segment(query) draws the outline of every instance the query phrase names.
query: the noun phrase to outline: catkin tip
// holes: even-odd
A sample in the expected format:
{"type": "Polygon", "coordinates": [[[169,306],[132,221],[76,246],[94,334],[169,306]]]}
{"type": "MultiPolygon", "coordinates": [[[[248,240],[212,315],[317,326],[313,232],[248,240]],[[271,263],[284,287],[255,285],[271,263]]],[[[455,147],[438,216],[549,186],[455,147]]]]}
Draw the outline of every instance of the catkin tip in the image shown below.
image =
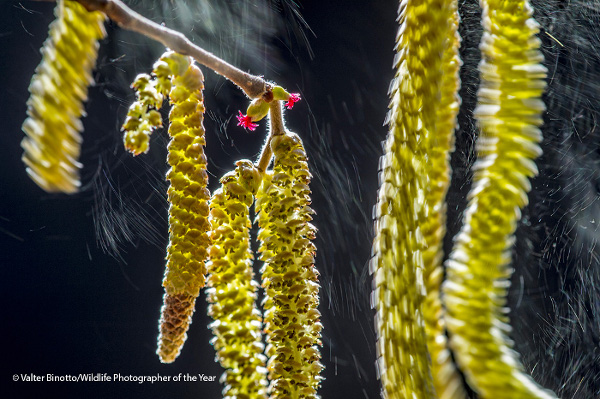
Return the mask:
{"type": "Polygon", "coordinates": [[[192,320],[196,297],[188,294],[181,294],[173,295],[165,294],[163,299],[164,303],[161,309],[161,316],[160,321],[157,353],[162,363],[172,363],[178,356],[183,345],[187,338],[187,331],[192,320]]]}

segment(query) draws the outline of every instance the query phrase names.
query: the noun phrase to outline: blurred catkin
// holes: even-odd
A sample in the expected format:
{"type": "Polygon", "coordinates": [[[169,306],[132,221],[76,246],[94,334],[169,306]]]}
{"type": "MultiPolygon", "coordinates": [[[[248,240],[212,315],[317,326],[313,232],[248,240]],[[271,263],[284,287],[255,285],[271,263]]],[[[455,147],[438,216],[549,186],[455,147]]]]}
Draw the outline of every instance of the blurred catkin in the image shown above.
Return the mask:
{"type": "Polygon", "coordinates": [[[171,167],[167,173],[167,180],[171,183],[168,190],[169,210],[169,244],[167,248],[167,262],[163,285],[165,289],[164,304],[161,310],[160,329],[157,352],[162,362],[170,363],[177,357],[184,342],[194,309],[195,300],[205,282],[207,250],[209,243],[208,233],[210,226],[208,219],[210,194],[207,188],[208,176],[206,170],[207,161],[204,152],[205,141],[203,123],[204,104],[202,95],[203,77],[199,68],[195,66],[191,58],[172,52],[166,52],[155,65],[153,72],[157,78],[156,89],[164,95],[168,94],[171,104],[169,132],[171,140],[168,146],[168,162],[171,167]]]}
{"type": "Polygon", "coordinates": [[[318,398],[317,391],[321,380],[320,373],[323,367],[320,361],[320,332],[322,328],[320,321],[318,272],[314,266],[315,248],[313,241],[317,229],[310,223],[313,211],[310,207],[310,193],[309,184],[311,177],[301,139],[295,134],[287,133],[272,137],[271,146],[274,156],[273,170],[264,174],[262,187],[257,194],[256,208],[258,215],[261,260],[265,261],[261,271],[265,293],[264,305],[267,342],[268,369],[270,382],[269,393],[271,399],[296,398],[318,398]]]}
{"type": "Polygon", "coordinates": [[[442,267],[443,253],[443,241],[446,231],[446,214],[447,208],[445,200],[451,179],[450,154],[454,149],[454,133],[457,126],[457,116],[460,106],[460,98],[458,94],[460,86],[459,71],[462,63],[459,56],[460,38],[458,32],[459,18],[457,1],[450,0],[441,12],[446,13],[447,23],[441,66],[440,102],[437,106],[437,118],[435,128],[429,136],[428,151],[427,185],[425,198],[427,217],[421,225],[426,247],[423,251],[424,279],[426,295],[423,305],[423,314],[427,339],[427,345],[431,360],[432,375],[437,398],[442,399],[458,399],[466,397],[462,379],[452,359],[447,340],[444,313],[441,301],[441,286],[444,272],[442,267]]]}
{"type": "Polygon", "coordinates": [[[28,117],[23,124],[22,128],[26,135],[21,144],[24,150],[23,161],[27,167],[27,172],[33,181],[47,192],[56,192],[71,193],[77,192],[80,186],[79,170],[82,166],[79,162],[83,125],[81,119],[85,114],[83,102],[87,100],[89,85],[93,83],[92,71],[95,66],[100,39],[105,36],[104,24],[105,14],[98,12],[89,12],[81,5],[74,1],[59,0],[55,9],[56,18],[50,25],[48,38],[41,49],[43,58],[32,79],[29,89],[31,95],[27,103],[27,111],[28,117]]]}
{"type": "MultiPolygon", "coordinates": [[[[431,298],[427,297],[426,284],[439,277],[433,263],[439,255],[436,250],[428,257],[430,264],[427,270],[424,260],[427,243],[423,228],[426,222],[439,223],[438,215],[431,215],[433,208],[427,205],[434,192],[440,198],[445,193],[447,169],[447,152],[451,145],[452,121],[446,121],[446,131],[439,137],[435,137],[437,120],[436,111],[440,102],[442,83],[442,57],[447,46],[454,45],[448,38],[454,36],[450,33],[452,9],[447,1],[429,0],[420,2],[400,1],[398,21],[400,25],[396,43],[395,76],[390,89],[391,102],[387,121],[390,129],[385,145],[385,152],[380,161],[380,185],[375,213],[376,236],[374,241],[371,271],[374,275],[373,303],[377,310],[376,316],[378,369],[383,387],[382,395],[389,399],[412,398],[436,398],[426,336],[424,307],[431,298]],[[428,153],[431,143],[437,140],[442,147],[438,163],[439,185],[432,193],[428,193],[429,177],[428,153]]],[[[444,100],[450,109],[448,119],[454,111],[450,111],[456,98],[451,95],[444,100]]],[[[440,226],[431,226],[428,238],[440,234],[440,226]]],[[[432,325],[432,334],[440,335],[441,325],[432,325]]],[[[447,69],[456,80],[455,72],[447,65],[447,69]]]]}
{"type": "Polygon", "coordinates": [[[262,316],[256,305],[258,283],[254,279],[252,264],[253,255],[250,246],[250,207],[254,202],[254,197],[261,182],[261,174],[250,160],[237,161],[237,168],[221,178],[222,187],[213,193],[210,203],[211,243],[209,254],[207,286],[207,294],[209,305],[208,313],[215,320],[210,326],[215,337],[211,341],[217,352],[217,359],[225,370],[221,380],[224,384],[223,397],[227,399],[263,399],[267,397],[266,358],[263,354],[264,348],[262,341],[262,316]]]}
{"type": "Polygon", "coordinates": [[[482,18],[484,31],[481,43],[482,61],[480,65],[481,83],[478,95],[478,105],[474,112],[481,130],[477,145],[478,160],[474,167],[475,172],[462,230],[455,239],[455,244],[447,265],[447,280],[444,284],[444,301],[448,312],[447,325],[450,332],[450,343],[458,363],[468,382],[481,398],[555,398],[551,392],[542,389],[525,372],[508,336],[510,331],[506,302],[511,272],[511,248],[514,243],[514,233],[523,208],[527,205],[531,184],[529,180],[538,173],[534,160],[540,155],[542,114],[546,109],[541,97],[545,87],[546,68],[542,65],[543,57],[540,51],[539,29],[528,1],[484,0],[482,4],[483,10],[482,18]]]}

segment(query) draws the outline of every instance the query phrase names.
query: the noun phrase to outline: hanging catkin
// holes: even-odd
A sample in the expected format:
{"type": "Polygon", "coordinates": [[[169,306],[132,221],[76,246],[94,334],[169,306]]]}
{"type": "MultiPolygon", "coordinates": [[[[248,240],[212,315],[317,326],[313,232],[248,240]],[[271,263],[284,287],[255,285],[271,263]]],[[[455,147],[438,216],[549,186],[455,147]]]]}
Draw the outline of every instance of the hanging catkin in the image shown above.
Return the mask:
{"type": "Polygon", "coordinates": [[[130,107],[128,111],[127,116],[122,128],[124,132],[123,140],[125,148],[134,155],[145,153],[149,150],[149,142],[151,133],[157,128],[162,126],[162,118],[158,110],[161,108],[164,98],[163,94],[157,89],[158,80],[147,74],[139,74],[132,85],[135,90],[137,99],[130,107]]]}
{"type": "Polygon", "coordinates": [[[207,250],[209,243],[208,201],[210,196],[207,186],[206,158],[203,151],[205,144],[203,122],[204,107],[202,94],[203,84],[203,75],[191,58],[169,51],[156,63],[153,71],[157,78],[156,88],[164,95],[168,93],[171,104],[169,132],[171,140],[168,146],[168,162],[171,167],[167,174],[167,180],[171,183],[168,190],[169,210],[169,244],[167,250],[167,262],[163,285],[165,289],[164,304],[161,310],[160,329],[157,352],[161,360],[166,363],[172,362],[177,357],[184,342],[194,309],[195,300],[205,282],[207,250]]]}
{"type": "Polygon", "coordinates": [[[445,200],[451,178],[450,155],[454,148],[454,132],[457,126],[456,120],[460,105],[460,99],[458,93],[460,86],[459,72],[461,64],[459,53],[460,39],[458,33],[459,18],[457,1],[452,0],[447,2],[449,8],[441,10],[447,13],[448,22],[441,65],[441,76],[440,99],[437,109],[437,118],[435,128],[429,138],[428,149],[428,183],[426,189],[426,203],[428,218],[421,224],[426,246],[423,252],[424,278],[426,293],[423,309],[428,350],[430,355],[433,380],[436,393],[438,399],[460,399],[466,397],[462,379],[452,359],[447,340],[444,315],[440,292],[444,272],[442,267],[443,253],[443,241],[446,231],[446,204],[445,200]]]}
{"type": "Polygon", "coordinates": [[[262,341],[262,316],[256,305],[258,283],[254,279],[252,264],[253,255],[250,246],[250,231],[251,225],[249,208],[254,202],[254,197],[261,182],[261,176],[257,168],[248,159],[236,162],[237,168],[221,178],[222,187],[213,193],[210,203],[210,213],[209,220],[211,225],[207,285],[207,294],[209,305],[208,313],[215,320],[210,326],[215,336],[211,341],[217,352],[217,359],[225,370],[221,380],[224,384],[223,395],[225,399],[243,398],[252,399],[265,399],[267,386],[266,371],[266,358],[263,354],[264,348],[262,341]]]}
{"type": "Polygon", "coordinates": [[[27,167],[27,173],[35,183],[47,192],[56,192],[71,193],[77,192],[80,186],[79,170],[82,166],[79,162],[83,126],[81,119],[85,114],[83,103],[87,100],[89,85],[93,83],[92,71],[95,66],[100,39],[105,36],[104,24],[105,16],[102,12],[89,12],[81,5],[75,1],[59,0],[55,9],[56,19],[50,24],[49,35],[41,50],[43,56],[29,87],[31,96],[27,102],[27,111],[28,117],[23,124],[22,128],[26,135],[21,144],[24,150],[23,161],[27,167]]]}
{"type": "MultiPolygon", "coordinates": [[[[374,213],[376,218],[371,271],[374,275],[373,303],[377,310],[376,316],[378,369],[383,387],[382,395],[389,399],[412,398],[435,398],[435,393],[428,352],[424,309],[425,305],[438,306],[438,290],[429,284],[439,278],[440,270],[433,262],[440,261],[437,248],[429,255],[427,270],[424,260],[424,251],[427,247],[427,238],[434,237],[439,242],[440,226],[431,226],[426,238],[422,230],[426,223],[440,223],[437,214],[431,214],[434,208],[427,201],[436,201],[437,206],[447,187],[446,153],[451,146],[452,122],[440,137],[436,137],[437,108],[440,104],[442,81],[442,57],[445,47],[455,45],[448,39],[456,33],[450,33],[452,10],[448,2],[443,0],[411,1],[400,1],[398,21],[400,25],[396,43],[395,76],[390,89],[390,110],[388,114],[389,133],[385,146],[385,153],[380,162],[380,185],[377,204],[374,213]],[[429,175],[428,150],[437,140],[443,148],[436,173],[440,174],[435,199],[429,191],[429,175]],[[433,301],[428,295],[427,289],[432,289],[433,301]]],[[[443,326],[431,323],[431,334],[441,337],[443,326]]],[[[450,108],[456,99],[451,95],[444,99],[450,108]]],[[[455,71],[447,68],[453,75],[456,80],[455,71]]]]}
{"type": "Polygon", "coordinates": [[[263,286],[265,290],[264,308],[267,339],[268,372],[271,383],[269,388],[270,398],[317,398],[317,390],[321,380],[320,373],[323,367],[320,361],[320,332],[322,328],[320,321],[318,272],[314,266],[315,246],[311,241],[317,231],[311,223],[310,193],[309,184],[311,176],[308,169],[307,158],[300,138],[295,134],[287,133],[272,137],[271,146],[274,156],[273,171],[265,173],[262,186],[257,195],[256,207],[258,214],[260,248],[261,258],[264,262],[262,270],[263,286]]]}
{"type": "Polygon", "coordinates": [[[474,113],[482,130],[477,145],[478,158],[462,229],[457,238],[447,266],[448,279],[444,284],[444,301],[448,311],[447,323],[456,359],[467,380],[480,397],[500,399],[550,398],[555,397],[551,392],[542,389],[525,372],[508,336],[510,332],[506,304],[507,291],[512,270],[510,266],[514,234],[522,209],[528,202],[527,194],[531,188],[529,180],[538,173],[534,160],[542,153],[540,148],[542,116],[545,106],[541,99],[545,86],[546,68],[542,65],[543,57],[540,51],[539,27],[532,17],[533,11],[527,1],[484,0],[482,4],[483,10],[482,18],[484,31],[480,47],[482,51],[481,84],[478,94],[478,105],[474,113]]]}

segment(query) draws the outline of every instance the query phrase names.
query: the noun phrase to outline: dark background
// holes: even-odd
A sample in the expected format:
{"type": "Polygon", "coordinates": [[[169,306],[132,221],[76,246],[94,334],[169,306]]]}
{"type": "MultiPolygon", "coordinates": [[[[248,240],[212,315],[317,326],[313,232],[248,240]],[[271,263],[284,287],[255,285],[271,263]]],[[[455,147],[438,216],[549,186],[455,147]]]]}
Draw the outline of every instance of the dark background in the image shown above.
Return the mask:
{"type": "MultiPolygon", "coordinates": [[[[200,295],[186,344],[175,364],[162,365],[155,354],[167,233],[166,212],[166,131],[155,132],[149,153],[133,159],[122,148],[119,129],[133,96],[128,86],[137,73],[146,72],[164,49],[137,35],[123,32],[111,25],[100,52],[95,87],[90,89],[82,155],[82,192],[73,196],[46,194],[28,179],[21,161],[21,125],[25,117],[28,83],[40,58],[39,49],[45,39],[54,4],[8,0],[0,3],[0,250],[0,299],[5,306],[0,318],[3,360],[0,366],[0,391],[30,398],[35,394],[96,397],[220,397],[218,382],[172,383],[12,383],[13,373],[62,374],[99,373],[134,375],[222,374],[214,360],[204,296],[200,295]]],[[[369,300],[371,282],[367,271],[372,235],[371,209],[376,199],[377,163],[386,129],[382,124],[386,113],[396,25],[397,1],[303,1],[299,10],[290,2],[269,1],[207,2],[135,1],[132,7],[189,35],[194,41],[235,64],[302,94],[303,101],[286,113],[287,127],[301,135],[307,148],[314,177],[312,185],[318,235],[317,267],[321,270],[324,380],[320,393],[325,398],[379,398],[379,388],[375,367],[375,337],[369,300]]],[[[600,3],[594,1],[534,1],[549,72],[544,149],[529,208],[524,211],[514,255],[516,270],[509,299],[516,346],[536,379],[564,397],[587,398],[600,396],[600,278],[596,228],[599,219],[600,153],[597,128],[599,63],[597,26],[600,3]]],[[[235,126],[235,116],[248,102],[230,83],[203,68],[206,79],[206,126],[212,189],[238,158],[256,158],[266,133],[266,120],[254,134],[235,126]]],[[[480,11],[476,1],[461,1],[463,48],[461,127],[453,160],[454,175],[450,195],[447,249],[458,227],[469,183],[476,129],[471,114],[476,94],[480,11]]]]}

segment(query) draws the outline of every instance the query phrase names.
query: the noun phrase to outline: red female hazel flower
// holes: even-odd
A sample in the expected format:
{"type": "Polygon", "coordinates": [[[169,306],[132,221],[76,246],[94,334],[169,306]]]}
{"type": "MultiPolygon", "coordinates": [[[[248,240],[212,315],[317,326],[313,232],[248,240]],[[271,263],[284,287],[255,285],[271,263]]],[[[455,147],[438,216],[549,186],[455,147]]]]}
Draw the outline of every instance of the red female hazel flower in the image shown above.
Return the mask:
{"type": "Polygon", "coordinates": [[[285,104],[286,108],[291,109],[292,109],[296,102],[300,101],[301,99],[300,94],[298,93],[291,93],[290,96],[285,104]]]}
{"type": "Polygon", "coordinates": [[[249,129],[250,131],[254,131],[258,126],[258,124],[252,122],[252,117],[247,115],[243,115],[240,110],[238,117],[237,115],[238,122],[237,126],[242,126],[245,128],[249,129]]]}

